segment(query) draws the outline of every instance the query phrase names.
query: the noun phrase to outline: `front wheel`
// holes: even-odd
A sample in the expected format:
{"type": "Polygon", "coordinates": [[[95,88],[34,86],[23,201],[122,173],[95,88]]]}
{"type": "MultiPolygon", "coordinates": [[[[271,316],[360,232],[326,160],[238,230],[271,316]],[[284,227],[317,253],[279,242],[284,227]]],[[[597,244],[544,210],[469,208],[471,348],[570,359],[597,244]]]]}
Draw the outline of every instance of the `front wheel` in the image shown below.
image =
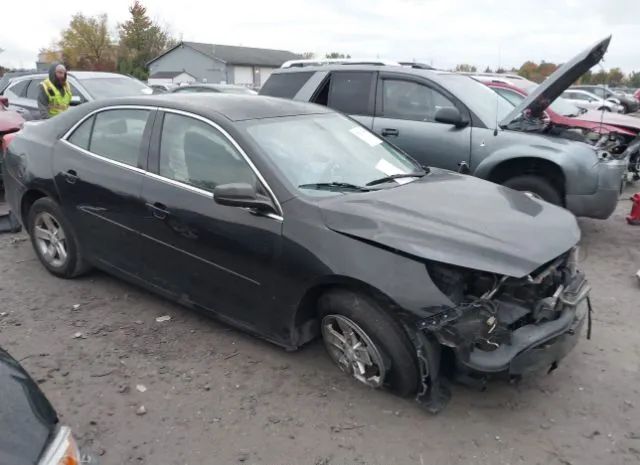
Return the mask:
{"type": "Polygon", "coordinates": [[[39,259],[49,272],[59,277],[70,278],[80,275],[88,269],[81,256],[79,247],[73,229],[64,216],[58,204],[50,198],[41,198],[34,203],[29,211],[28,218],[28,229],[33,247],[39,259]]]}
{"type": "Polygon", "coordinates": [[[415,393],[418,387],[419,373],[415,350],[402,327],[372,299],[364,295],[345,290],[335,290],[326,294],[320,299],[319,308],[321,319],[321,331],[325,346],[331,358],[340,369],[361,383],[373,388],[388,387],[397,394],[407,396],[415,393]]]}
{"type": "Polygon", "coordinates": [[[511,178],[505,181],[503,185],[512,189],[529,193],[536,197],[558,206],[563,206],[562,197],[556,188],[546,179],[539,176],[531,175],[523,175],[511,178]]]}

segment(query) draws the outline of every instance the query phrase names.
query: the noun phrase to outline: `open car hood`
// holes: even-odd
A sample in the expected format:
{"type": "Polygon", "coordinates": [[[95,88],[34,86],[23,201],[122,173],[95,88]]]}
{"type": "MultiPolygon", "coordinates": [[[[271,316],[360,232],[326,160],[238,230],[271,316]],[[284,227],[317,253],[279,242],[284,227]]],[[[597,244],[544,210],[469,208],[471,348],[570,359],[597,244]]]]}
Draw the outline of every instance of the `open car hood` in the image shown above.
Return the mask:
{"type": "Polygon", "coordinates": [[[500,122],[500,126],[506,127],[523,112],[527,111],[534,115],[540,114],[565,90],[581,77],[582,75],[601,60],[606,52],[612,36],[609,36],[585,50],[561,66],[533,91],[500,122]]]}
{"type": "Polygon", "coordinates": [[[567,251],[579,241],[580,233],[575,217],[566,210],[532,198],[522,193],[477,178],[443,170],[433,170],[430,174],[416,181],[400,186],[367,193],[357,193],[324,199],[319,204],[327,227],[334,231],[417,258],[515,277],[523,277],[567,251]]]}

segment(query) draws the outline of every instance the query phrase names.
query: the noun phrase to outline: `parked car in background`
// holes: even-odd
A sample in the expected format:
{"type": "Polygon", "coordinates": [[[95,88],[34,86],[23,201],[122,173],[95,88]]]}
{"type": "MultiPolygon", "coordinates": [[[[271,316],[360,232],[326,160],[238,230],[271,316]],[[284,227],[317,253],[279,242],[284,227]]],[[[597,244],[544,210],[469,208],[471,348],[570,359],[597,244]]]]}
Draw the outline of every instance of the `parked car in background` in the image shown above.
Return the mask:
{"type": "Polygon", "coordinates": [[[245,86],[226,84],[216,84],[199,83],[195,84],[189,84],[177,87],[171,90],[172,93],[227,93],[238,94],[257,95],[257,92],[245,86]]]}
{"type": "MultiPolygon", "coordinates": [[[[572,140],[579,140],[593,145],[615,155],[624,157],[629,159],[628,169],[632,179],[636,180],[640,179],[640,119],[632,116],[617,114],[608,112],[604,114],[600,111],[586,110],[577,107],[562,97],[559,97],[543,112],[548,119],[544,133],[572,140]]],[[[501,81],[490,79],[482,82],[517,107],[529,94],[524,90],[501,81]]]]}
{"type": "Polygon", "coordinates": [[[640,104],[640,89],[637,89],[634,93],[634,97],[640,104]]]}
{"type": "Polygon", "coordinates": [[[599,85],[577,85],[570,88],[573,89],[581,89],[592,93],[601,98],[621,104],[624,108],[624,113],[630,113],[638,111],[640,103],[636,100],[617,93],[607,87],[599,85]]]}
{"type": "Polygon", "coordinates": [[[579,89],[567,89],[562,94],[562,98],[567,101],[580,108],[588,110],[606,111],[610,112],[625,113],[625,108],[621,105],[601,98],[587,91],[579,89]]]}
{"type": "Polygon", "coordinates": [[[387,66],[333,65],[329,66],[282,69],[275,71],[261,89],[261,94],[327,105],[351,116],[362,124],[401,148],[423,164],[454,170],[463,168],[476,176],[519,190],[530,192],[554,204],[564,206],[577,215],[605,219],[615,210],[627,161],[615,154],[606,153],[580,142],[571,142],[548,136],[527,126],[528,117],[542,112],[572,82],[602,58],[610,40],[605,39],[567,63],[537,88],[516,108],[481,83],[467,76],[452,73],[387,66]]]}
{"type": "Polygon", "coordinates": [[[0,431],[0,463],[8,465],[74,465],[84,463],[96,463],[86,456],[82,457],[69,427],[61,425],[54,409],[36,383],[20,364],[7,352],[0,347],[0,431]]]}
{"type": "Polygon", "coordinates": [[[153,84],[148,86],[152,89],[154,94],[162,94],[170,92],[178,86],[174,84],[153,84]]]}
{"type": "MultiPolygon", "coordinates": [[[[77,71],[68,73],[68,80],[73,95],[71,105],[75,106],[90,101],[118,97],[152,94],[153,90],[138,80],[121,74],[100,72],[77,71]]],[[[49,76],[45,74],[29,74],[13,78],[0,93],[9,98],[10,108],[18,112],[27,120],[35,120],[40,119],[37,103],[37,98],[41,82],[49,76]]]]}
{"type": "Polygon", "coordinates": [[[446,404],[447,392],[440,383],[441,345],[447,346],[451,371],[485,377],[496,374],[522,375],[551,369],[575,346],[587,316],[589,286],[578,266],[576,245],[581,236],[575,217],[566,210],[505,187],[445,170],[424,168],[401,151],[347,117],[321,106],[264,97],[211,94],[128,98],[85,104],[37,125],[27,125],[9,145],[7,157],[7,197],[13,210],[19,212],[41,264],[53,275],[71,278],[94,266],[235,325],[292,350],[320,336],[333,362],[357,381],[372,388],[388,387],[402,395],[415,397],[430,411],[438,411],[446,404]]]}
{"type": "Polygon", "coordinates": [[[4,150],[5,148],[3,144],[4,136],[8,134],[17,132],[21,129],[24,123],[24,119],[16,112],[8,110],[9,103],[7,97],[0,97],[0,192],[3,188],[2,167],[4,156],[4,150]]]}

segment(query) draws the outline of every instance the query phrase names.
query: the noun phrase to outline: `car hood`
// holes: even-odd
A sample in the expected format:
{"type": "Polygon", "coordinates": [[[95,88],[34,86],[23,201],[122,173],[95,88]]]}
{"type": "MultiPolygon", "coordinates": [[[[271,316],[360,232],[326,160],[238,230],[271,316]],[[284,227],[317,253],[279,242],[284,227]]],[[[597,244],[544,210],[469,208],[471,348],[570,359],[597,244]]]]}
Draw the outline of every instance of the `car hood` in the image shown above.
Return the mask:
{"type": "Polygon", "coordinates": [[[48,443],[58,421],[56,414],[51,405],[34,381],[18,362],[5,351],[0,348],[0,432],[0,463],[16,465],[32,465],[37,462],[45,447],[48,443]]]}
{"type": "Polygon", "coordinates": [[[599,62],[606,52],[610,42],[611,35],[588,48],[561,66],[542,83],[538,86],[517,106],[500,122],[501,126],[506,127],[523,112],[528,110],[533,114],[538,114],[542,112],[565,90],[593,66],[599,62]]]}
{"type": "Polygon", "coordinates": [[[477,178],[443,170],[433,170],[430,174],[416,181],[401,186],[364,193],[356,193],[324,199],[319,203],[325,223],[331,230],[414,257],[515,277],[525,276],[573,247],[580,239],[580,231],[574,216],[568,211],[504,187],[477,178]]]}
{"type": "Polygon", "coordinates": [[[635,130],[636,133],[640,131],[640,118],[635,117],[622,114],[618,114],[610,112],[604,112],[604,116],[601,111],[588,111],[583,114],[576,117],[576,119],[592,122],[599,122],[601,121],[606,124],[621,127],[635,130]]]}

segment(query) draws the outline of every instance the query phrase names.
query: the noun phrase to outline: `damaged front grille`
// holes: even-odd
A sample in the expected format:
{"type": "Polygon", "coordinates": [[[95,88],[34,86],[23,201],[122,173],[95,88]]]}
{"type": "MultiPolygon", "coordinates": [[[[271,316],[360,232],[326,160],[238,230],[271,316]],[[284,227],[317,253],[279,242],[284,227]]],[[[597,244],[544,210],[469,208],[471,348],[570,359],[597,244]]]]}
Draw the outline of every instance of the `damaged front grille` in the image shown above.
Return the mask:
{"type": "Polygon", "coordinates": [[[426,264],[429,275],[436,286],[456,305],[441,309],[421,322],[421,328],[435,333],[442,344],[447,346],[470,351],[476,348],[486,351],[495,350],[503,344],[510,344],[513,331],[527,325],[540,323],[557,319],[566,302],[563,297],[572,282],[583,282],[582,278],[576,281],[577,269],[577,250],[576,247],[539,268],[525,278],[514,278],[432,262],[426,264]]]}

